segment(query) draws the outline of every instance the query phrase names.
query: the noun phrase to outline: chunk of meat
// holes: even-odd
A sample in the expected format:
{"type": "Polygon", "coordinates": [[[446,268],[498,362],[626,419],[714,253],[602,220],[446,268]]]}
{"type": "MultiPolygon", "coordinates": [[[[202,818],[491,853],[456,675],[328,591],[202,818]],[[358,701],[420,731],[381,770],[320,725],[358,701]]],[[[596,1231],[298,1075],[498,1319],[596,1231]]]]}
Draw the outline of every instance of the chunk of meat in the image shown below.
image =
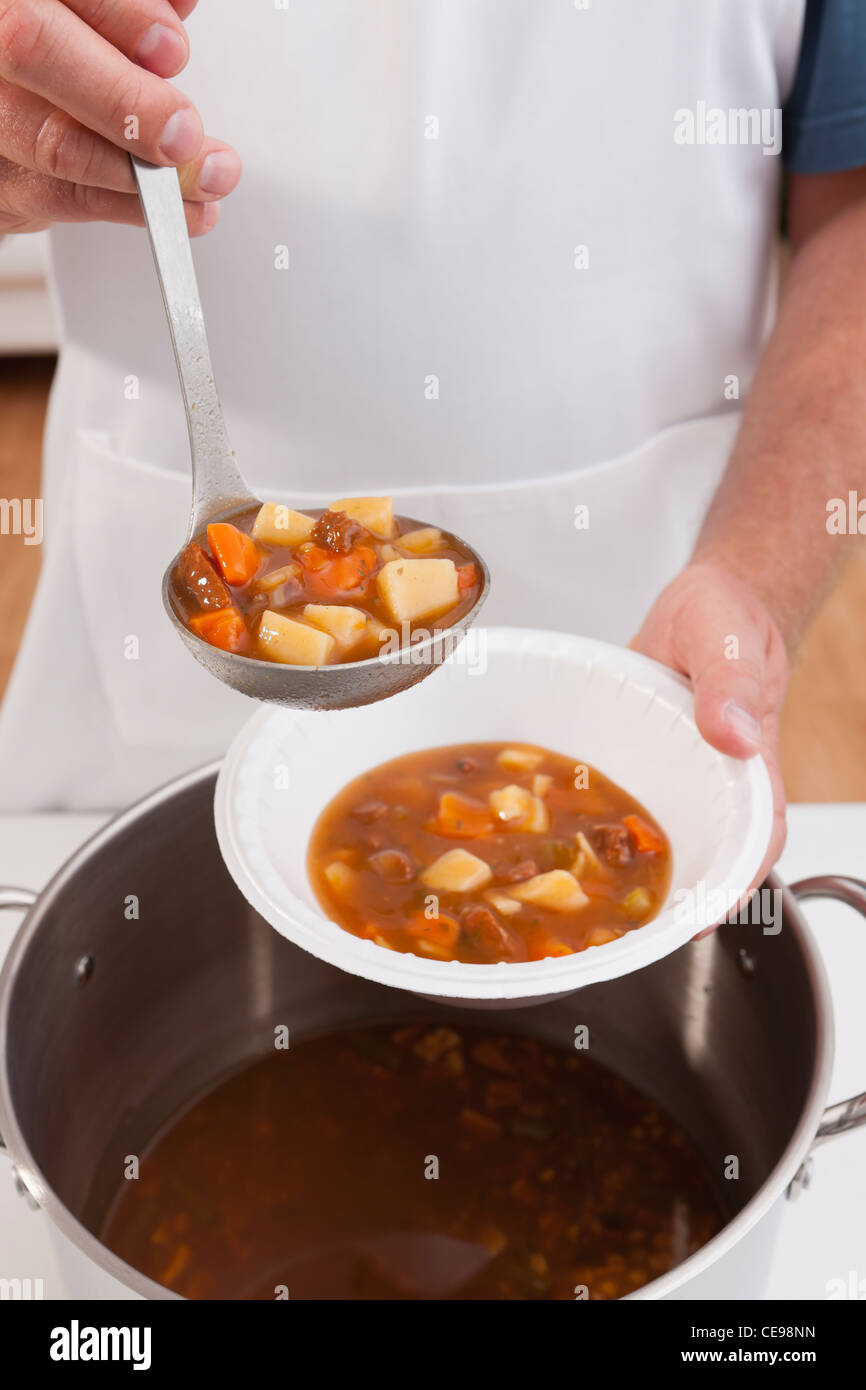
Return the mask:
{"type": "Polygon", "coordinates": [[[343,511],[329,511],[324,512],[315,524],[311,533],[313,540],[339,554],[346,554],[350,552],[355,540],[364,534],[365,528],[357,521],[351,518],[343,511]]]}
{"type": "Polygon", "coordinates": [[[178,577],[181,584],[192,596],[202,610],[215,610],[227,607],[232,604],[232,596],[228,587],[217,571],[212,561],[197,542],[191,542],[182,553],[178,563],[178,577]]]}
{"type": "Polygon", "coordinates": [[[536,876],[539,870],[535,860],[526,859],[513,866],[498,872],[496,877],[504,883],[518,883],[526,881],[536,876]]]}
{"type": "Polygon", "coordinates": [[[595,828],[595,840],[605,861],[610,865],[621,866],[631,862],[634,856],[634,841],[628,830],[623,825],[602,825],[595,828]]]}
{"type": "Polygon", "coordinates": [[[369,865],[385,881],[393,883],[402,883],[409,882],[414,876],[414,868],[408,856],[401,851],[392,849],[384,849],[370,856],[369,865]]]}
{"type": "Polygon", "coordinates": [[[479,904],[472,904],[461,910],[460,917],[463,938],[469,946],[488,959],[496,961],[507,960],[526,960],[526,947],[520,935],[495,915],[491,909],[479,904]]]}

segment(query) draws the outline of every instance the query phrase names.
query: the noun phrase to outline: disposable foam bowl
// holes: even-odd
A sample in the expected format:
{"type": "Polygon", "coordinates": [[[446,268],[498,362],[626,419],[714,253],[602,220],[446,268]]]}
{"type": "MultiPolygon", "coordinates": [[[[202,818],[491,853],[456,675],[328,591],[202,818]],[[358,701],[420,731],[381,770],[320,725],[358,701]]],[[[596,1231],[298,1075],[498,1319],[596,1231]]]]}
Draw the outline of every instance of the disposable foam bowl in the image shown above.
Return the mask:
{"type": "Polygon", "coordinates": [[[526,629],[474,629],[441,668],[398,697],[362,708],[315,713],[265,705],[245,726],[231,746],[217,781],[215,825],[225,863],[243,895],[276,930],[314,955],[347,972],[428,997],[475,1005],[540,1001],[642,968],[675,950],[702,929],[722,920],[755,878],[767,848],[772,826],[772,794],[762,759],[734,760],[711,748],[697,732],[689,684],[663,666],[628,650],[574,635],[526,629]],[[355,936],[328,919],[314,896],[306,866],[309,838],[322,808],[353,778],[383,762],[422,749],[475,741],[537,744],[594,767],[642,803],[664,829],[672,845],[672,881],[666,901],[654,920],[610,943],[567,956],[522,963],[471,964],[441,961],[392,951],[355,936]]]}

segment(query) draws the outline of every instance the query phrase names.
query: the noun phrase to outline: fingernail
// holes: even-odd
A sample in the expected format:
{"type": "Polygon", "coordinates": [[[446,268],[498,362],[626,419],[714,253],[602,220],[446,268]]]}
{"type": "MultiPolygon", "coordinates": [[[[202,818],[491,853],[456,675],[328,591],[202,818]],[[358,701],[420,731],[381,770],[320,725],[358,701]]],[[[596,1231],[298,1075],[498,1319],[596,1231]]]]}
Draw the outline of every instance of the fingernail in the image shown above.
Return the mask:
{"type": "Polygon", "coordinates": [[[744,708],[732,700],[725,704],[723,711],[723,718],[730,728],[747,743],[751,743],[756,749],[760,747],[762,740],[761,727],[756,718],[744,708]]]}
{"type": "Polygon", "coordinates": [[[134,54],[134,61],[161,76],[174,76],[187,61],[187,47],[183,38],[176,30],[158,22],[151,25],[142,37],[134,54]]]}
{"type": "Polygon", "coordinates": [[[238,182],[241,172],[240,158],[232,151],[212,151],[205,159],[202,164],[198,182],[201,190],[206,193],[217,195],[227,195],[238,182]]]}
{"type": "Polygon", "coordinates": [[[175,163],[184,163],[194,158],[201,146],[203,138],[203,127],[197,114],[191,107],[178,109],[168,120],[163,130],[159,145],[160,152],[168,159],[175,163]]]}
{"type": "Polygon", "coordinates": [[[220,215],[220,205],[217,203],[203,205],[203,221],[204,227],[208,230],[212,228],[218,222],[220,215]]]}

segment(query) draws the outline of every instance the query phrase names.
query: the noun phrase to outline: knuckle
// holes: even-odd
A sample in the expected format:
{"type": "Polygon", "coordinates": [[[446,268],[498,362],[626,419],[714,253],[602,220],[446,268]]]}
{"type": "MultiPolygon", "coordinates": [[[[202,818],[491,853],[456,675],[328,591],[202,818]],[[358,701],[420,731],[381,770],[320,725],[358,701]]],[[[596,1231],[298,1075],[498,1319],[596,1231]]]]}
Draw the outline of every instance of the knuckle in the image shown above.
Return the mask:
{"type": "Polygon", "coordinates": [[[88,24],[99,33],[112,12],[116,7],[111,0],[91,0],[91,4],[88,10],[88,24]]]}
{"type": "Polygon", "coordinates": [[[45,25],[44,18],[21,0],[0,0],[0,70],[13,77],[30,69],[38,52],[43,45],[45,25]]]}
{"type": "Polygon", "coordinates": [[[35,133],[31,154],[33,166],[38,171],[59,179],[68,179],[75,176],[75,159],[76,147],[80,145],[77,134],[66,114],[58,110],[53,110],[43,119],[35,133]]]}

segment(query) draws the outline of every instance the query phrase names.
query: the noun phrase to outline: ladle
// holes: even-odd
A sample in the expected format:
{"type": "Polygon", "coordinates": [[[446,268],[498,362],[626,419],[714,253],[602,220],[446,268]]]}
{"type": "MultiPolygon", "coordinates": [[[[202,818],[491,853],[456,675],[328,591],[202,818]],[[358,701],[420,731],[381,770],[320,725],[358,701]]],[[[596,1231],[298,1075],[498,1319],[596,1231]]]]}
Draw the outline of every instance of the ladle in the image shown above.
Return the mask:
{"type": "MultiPolygon", "coordinates": [[[[146,223],[169,326],[188,425],[192,465],[192,506],[185,544],[204,531],[209,523],[226,519],[261,505],[243,478],[230,445],[213,374],[178,177],[175,168],[150,165],[136,156],[130,156],[146,223]]],[[[489,572],[481,556],[458,537],[453,537],[477,565],[483,583],[473,608],[448,628],[436,630],[402,648],[360,661],[317,667],[282,664],[229,653],[203,640],[186,626],[172,599],[172,574],[182,552],[178,552],[165,571],[162,589],[165,610],[191,654],[214,676],[247,696],[299,708],[336,709],[368,704],[405,690],[426,676],[456,648],[475,619],[489,589],[489,572]]]]}

